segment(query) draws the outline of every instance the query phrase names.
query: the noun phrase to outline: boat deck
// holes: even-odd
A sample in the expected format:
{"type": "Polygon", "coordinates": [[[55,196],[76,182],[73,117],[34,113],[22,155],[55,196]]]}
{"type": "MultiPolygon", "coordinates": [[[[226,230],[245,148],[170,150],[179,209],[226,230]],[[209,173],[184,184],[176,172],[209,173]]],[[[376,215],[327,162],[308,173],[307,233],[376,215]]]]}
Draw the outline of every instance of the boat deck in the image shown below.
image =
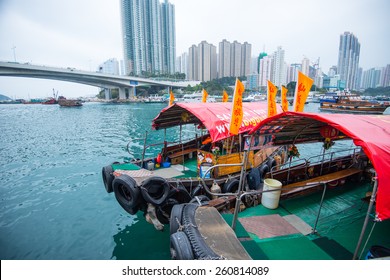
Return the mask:
{"type": "MultiPolygon", "coordinates": [[[[356,247],[368,206],[366,192],[370,189],[369,185],[357,188],[347,184],[342,187],[330,190],[326,194],[317,227],[317,232],[312,235],[311,230],[315,223],[322,193],[318,193],[302,198],[295,198],[281,201],[278,209],[270,210],[261,205],[247,209],[239,214],[239,222],[236,229],[237,237],[253,259],[288,260],[351,260],[356,247]]],[[[372,244],[390,247],[390,220],[385,221],[377,223],[365,248],[363,243],[358,257],[363,260],[372,244]]],[[[231,225],[232,214],[223,214],[224,219],[231,225]]],[[[366,238],[374,223],[371,218],[366,233],[366,238]]]]}

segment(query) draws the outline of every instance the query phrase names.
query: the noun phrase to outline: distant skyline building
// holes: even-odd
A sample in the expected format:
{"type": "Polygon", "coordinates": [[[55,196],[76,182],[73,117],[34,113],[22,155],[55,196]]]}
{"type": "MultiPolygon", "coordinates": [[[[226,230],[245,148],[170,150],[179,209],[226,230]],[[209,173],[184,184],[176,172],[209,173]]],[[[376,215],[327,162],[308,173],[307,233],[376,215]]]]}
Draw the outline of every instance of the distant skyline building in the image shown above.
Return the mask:
{"type": "Polygon", "coordinates": [[[173,74],[175,70],[176,49],[175,26],[175,10],[174,5],[167,0],[162,3],[157,0],[121,0],[121,14],[125,70],[127,75],[141,75],[144,73],[168,73],[173,74]]]}
{"type": "Polygon", "coordinates": [[[231,75],[231,43],[224,39],[223,41],[219,43],[219,52],[218,57],[219,55],[218,66],[218,76],[219,78],[226,77],[230,77],[231,75]]]}
{"type": "Polygon", "coordinates": [[[198,75],[198,49],[196,45],[192,45],[189,49],[188,54],[188,79],[197,81],[199,80],[198,75]]]}
{"type": "Polygon", "coordinates": [[[117,59],[113,58],[112,58],[108,60],[99,65],[98,73],[99,72],[106,74],[116,75],[120,75],[119,68],[119,63],[117,59]]]}
{"type": "Polygon", "coordinates": [[[340,35],[338,62],[337,68],[340,79],[345,81],[345,85],[347,89],[354,90],[357,88],[357,77],[359,65],[360,49],[360,44],[356,36],[352,33],[348,32],[344,32],[344,34],[340,35]]]}
{"type": "Polygon", "coordinates": [[[213,45],[206,42],[207,41],[202,41],[198,46],[198,76],[199,80],[204,81],[210,81],[217,78],[217,57],[216,46],[213,45]]]}
{"type": "Polygon", "coordinates": [[[280,88],[281,85],[285,85],[286,83],[286,70],[284,58],[285,56],[285,51],[281,48],[283,47],[279,46],[273,55],[273,60],[274,62],[272,72],[273,70],[273,76],[271,80],[274,84],[276,86],[280,88]]]}

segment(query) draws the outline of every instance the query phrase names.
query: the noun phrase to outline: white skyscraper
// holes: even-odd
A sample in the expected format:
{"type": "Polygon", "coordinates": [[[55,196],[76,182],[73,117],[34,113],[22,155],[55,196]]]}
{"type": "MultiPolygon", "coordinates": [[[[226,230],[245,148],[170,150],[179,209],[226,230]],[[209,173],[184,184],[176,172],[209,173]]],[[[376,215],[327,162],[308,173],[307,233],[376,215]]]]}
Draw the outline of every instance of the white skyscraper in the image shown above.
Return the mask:
{"type": "Polygon", "coordinates": [[[344,32],[344,34],[340,35],[339,53],[338,60],[337,70],[340,75],[341,80],[345,81],[346,88],[352,90],[357,88],[357,78],[359,65],[360,49],[360,44],[356,36],[349,32],[344,32]]]}
{"type": "Polygon", "coordinates": [[[286,73],[284,57],[285,55],[285,51],[279,46],[273,55],[274,60],[273,67],[272,72],[273,70],[273,76],[271,80],[275,85],[275,86],[279,87],[286,84],[286,73]]]}
{"type": "Polygon", "coordinates": [[[170,4],[167,0],[164,3],[160,4],[159,0],[121,0],[122,27],[124,51],[124,57],[126,73],[132,75],[141,75],[145,73],[174,73],[175,69],[175,12],[174,5],[170,4]]]}

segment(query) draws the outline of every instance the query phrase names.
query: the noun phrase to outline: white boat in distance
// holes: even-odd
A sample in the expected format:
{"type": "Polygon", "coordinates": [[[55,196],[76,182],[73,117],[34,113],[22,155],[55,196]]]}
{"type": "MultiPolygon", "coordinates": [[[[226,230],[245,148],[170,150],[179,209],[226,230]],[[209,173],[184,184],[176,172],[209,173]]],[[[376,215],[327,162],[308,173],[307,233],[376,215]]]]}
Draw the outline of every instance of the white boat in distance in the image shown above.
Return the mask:
{"type": "MultiPolygon", "coordinates": [[[[195,93],[187,94],[183,95],[183,97],[178,99],[178,102],[191,103],[198,102],[202,102],[203,93],[201,92],[193,92],[195,93]]],[[[216,99],[213,97],[209,95],[207,98],[207,102],[216,102],[216,99]]]]}

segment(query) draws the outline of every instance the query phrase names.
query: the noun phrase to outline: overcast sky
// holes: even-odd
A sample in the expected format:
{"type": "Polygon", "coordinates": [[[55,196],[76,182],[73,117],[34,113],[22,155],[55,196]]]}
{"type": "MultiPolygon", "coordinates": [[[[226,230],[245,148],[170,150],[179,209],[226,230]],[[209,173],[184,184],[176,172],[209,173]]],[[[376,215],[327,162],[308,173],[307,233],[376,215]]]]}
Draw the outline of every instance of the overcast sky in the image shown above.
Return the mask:
{"type": "MultiPolygon", "coordinates": [[[[390,63],[390,0],[384,0],[232,0],[170,0],[176,7],[176,52],[177,56],[184,52],[193,44],[197,44],[204,40],[218,47],[218,43],[224,39],[252,44],[252,57],[264,50],[268,53],[274,52],[279,45],[285,50],[285,59],[287,63],[301,63],[303,56],[315,61],[320,56],[320,66],[326,74],[330,66],[337,65],[339,36],[346,31],[353,32],[361,44],[360,61],[359,66],[366,70],[373,67],[382,67],[390,63]]],[[[111,58],[123,59],[120,17],[120,0],[0,0],[0,61],[13,61],[59,67],[73,67],[78,69],[95,71],[99,64],[111,58]]],[[[51,96],[53,88],[66,97],[94,95],[98,92],[97,88],[70,83],[37,79],[0,77],[0,93],[13,98],[44,97],[51,96]]]]}

